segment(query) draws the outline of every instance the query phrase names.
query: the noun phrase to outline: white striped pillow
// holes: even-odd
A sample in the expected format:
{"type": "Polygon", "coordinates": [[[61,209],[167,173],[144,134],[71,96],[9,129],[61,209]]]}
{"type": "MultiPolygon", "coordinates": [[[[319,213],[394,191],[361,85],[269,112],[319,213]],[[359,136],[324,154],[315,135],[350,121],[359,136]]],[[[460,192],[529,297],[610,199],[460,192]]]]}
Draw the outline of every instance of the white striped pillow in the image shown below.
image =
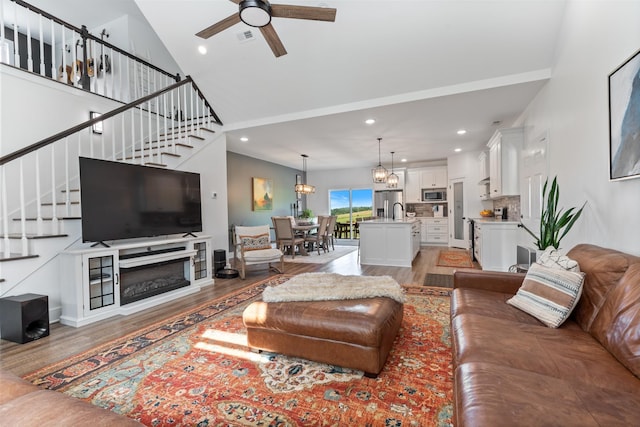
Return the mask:
{"type": "Polygon", "coordinates": [[[569,316],[579,300],[581,295],[584,278],[584,273],[546,267],[539,264],[534,263],[530,267],[520,289],[507,303],[535,317],[547,326],[553,328],[559,327],[569,316]]]}

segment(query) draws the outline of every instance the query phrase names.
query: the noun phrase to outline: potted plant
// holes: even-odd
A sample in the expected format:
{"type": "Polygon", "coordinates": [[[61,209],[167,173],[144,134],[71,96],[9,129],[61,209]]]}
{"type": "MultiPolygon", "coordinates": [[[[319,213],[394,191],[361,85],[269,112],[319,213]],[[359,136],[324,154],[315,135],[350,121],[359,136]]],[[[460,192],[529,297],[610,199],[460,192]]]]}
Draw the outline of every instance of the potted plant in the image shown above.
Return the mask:
{"type": "Polygon", "coordinates": [[[313,213],[311,209],[304,209],[301,214],[299,218],[303,220],[299,222],[301,223],[305,223],[312,224],[316,222],[318,218],[314,218],[313,213]]]}
{"type": "Polygon", "coordinates": [[[531,230],[521,223],[520,224],[534,239],[534,243],[539,250],[544,250],[551,246],[558,250],[561,239],[565,236],[575,223],[580,216],[586,203],[578,210],[574,207],[563,212],[563,208],[558,209],[559,193],[559,187],[557,183],[557,177],[554,177],[548,193],[547,192],[548,179],[545,181],[542,194],[543,202],[541,213],[539,236],[536,236],[531,230]]]}

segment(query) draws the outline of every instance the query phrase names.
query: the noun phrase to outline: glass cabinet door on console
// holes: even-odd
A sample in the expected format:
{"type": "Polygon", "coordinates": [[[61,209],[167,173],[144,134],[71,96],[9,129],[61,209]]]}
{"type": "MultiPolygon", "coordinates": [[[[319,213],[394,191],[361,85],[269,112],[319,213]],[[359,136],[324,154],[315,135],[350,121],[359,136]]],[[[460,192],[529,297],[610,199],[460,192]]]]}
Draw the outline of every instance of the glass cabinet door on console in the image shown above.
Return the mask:
{"type": "Polygon", "coordinates": [[[84,311],[86,315],[90,315],[102,311],[118,308],[120,299],[119,290],[119,273],[117,265],[117,255],[111,252],[83,256],[83,273],[84,277],[83,290],[84,299],[83,301],[84,311]]]}
{"type": "Polygon", "coordinates": [[[211,255],[210,246],[210,239],[193,241],[193,249],[197,252],[193,257],[193,282],[197,283],[211,280],[211,263],[209,259],[211,255]]]}

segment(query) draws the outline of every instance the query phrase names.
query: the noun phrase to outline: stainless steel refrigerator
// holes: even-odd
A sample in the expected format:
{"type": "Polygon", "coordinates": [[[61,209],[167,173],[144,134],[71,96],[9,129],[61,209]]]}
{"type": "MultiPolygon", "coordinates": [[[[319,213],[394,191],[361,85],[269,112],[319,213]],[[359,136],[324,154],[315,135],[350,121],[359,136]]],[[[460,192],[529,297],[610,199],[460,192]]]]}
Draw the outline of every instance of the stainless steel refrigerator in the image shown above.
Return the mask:
{"type": "Polygon", "coordinates": [[[379,217],[383,218],[392,218],[395,208],[395,218],[399,219],[403,217],[404,206],[402,205],[403,201],[403,190],[383,190],[381,191],[375,191],[374,198],[374,214],[379,217]],[[399,206],[395,204],[399,202],[399,206]]]}

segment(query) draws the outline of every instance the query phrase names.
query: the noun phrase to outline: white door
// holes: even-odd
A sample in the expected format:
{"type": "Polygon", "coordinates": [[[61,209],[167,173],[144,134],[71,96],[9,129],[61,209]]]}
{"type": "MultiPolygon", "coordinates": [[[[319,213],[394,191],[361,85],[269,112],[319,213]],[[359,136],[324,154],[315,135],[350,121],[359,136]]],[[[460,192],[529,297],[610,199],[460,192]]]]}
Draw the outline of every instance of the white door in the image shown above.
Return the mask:
{"type": "MultiPolygon", "coordinates": [[[[548,133],[544,132],[543,134],[533,140],[528,142],[522,151],[521,164],[520,188],[521,196],[521,221],[524,225],[538,235],[542,206],[543,202],[542,197],[542,189],[548,174],[548,158],[549,140],[548,133]]],[[[525,236],[526,246],[534,249],[533,239],[530,235],[523,231],[520,235],[525,236]]]]}
{"type": "Polygon", "coordinates": [[[470,248],[468,232],[467,231],[468,225],[464,218],[464,188],[463,179],[455,179],[450,181],[449,188],[449,227],[450,233],[449,242],[449,246],[466,249],[470,248]]]}

